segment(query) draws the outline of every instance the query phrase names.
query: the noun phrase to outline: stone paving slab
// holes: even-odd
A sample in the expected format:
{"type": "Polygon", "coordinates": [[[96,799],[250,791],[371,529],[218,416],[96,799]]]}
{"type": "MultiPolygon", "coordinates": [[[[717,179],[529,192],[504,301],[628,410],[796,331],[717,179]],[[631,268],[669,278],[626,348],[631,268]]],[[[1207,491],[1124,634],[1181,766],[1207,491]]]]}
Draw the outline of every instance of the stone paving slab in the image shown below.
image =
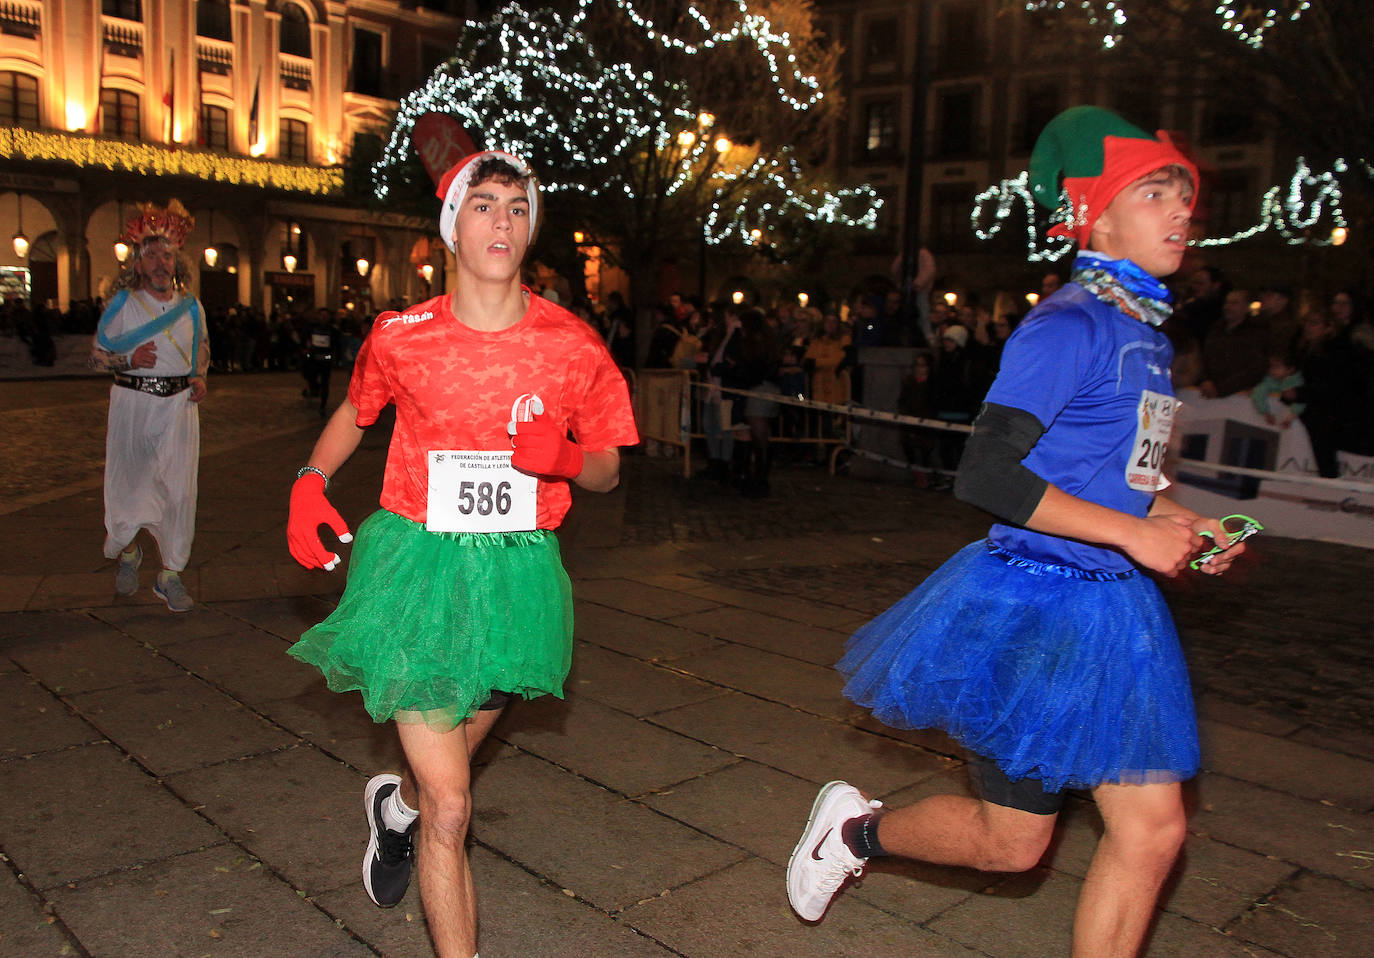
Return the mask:
{"type": "Polygon", "coordinates": [[[0,802],[7,811],[0,819],[0,844],[11,863],[40,889],[157,860],[221,842],[223,835],[110,745],[98,744],[0,762],[0,802]]]}
{"type": "Polygon", "coordinates": [[[72,638],[32,636],[8,644],[8,655],[25,670],[59,693],[72,694],[111,688],[149,680],[171,678],[184,674],[179,668],[143,645],[107,629],[103,634],[87,634],[72,638]]]}
{"type": "Polygon", "coordinates": [[[590,643],[647,661],[670,662],[675,658],[716,647],[720,643],[709,635],[588,601],[575,601],[575,627],[577,636],[590,643]]]}
{"type": "Polygon", "coordinates": [[[942,766],[939,758],[876,736],[859,732],[835,722],[735,693],[704,703],[680,708],[654,716],[654,722],[700,741],[711,742],[738,755],[819,784],[832,779],[866,780],[875,791],[890,791],[935,773],[942,766]]]}
{"type": "Polygon", "coordinates": [[[612,578],[580,582],[577,594],[580,601],[613,604],[622,611],[659,620],[666,620],[696,612],[718,608],[720,604],[712,599],[681,592],[642,585],[634,586],[626,579],[612,578]]]}
{"type": "Polygon", "coordinates": [[[742,645],[726,645],[711,651],[674,660],[673,667],[687,674],[767,700],[826,717],[843,720],[851,709],[839,694],[844,680],[832,669],[742,645]]]}
{"type": "Polygon", "coordinates": [[[365,826],[363,799],[364,777],[313,749],[300,747],[167,776],[167,783],[186,803],[197,808],[240,846],[294,886],[309,895],[331,890],[358,880],[361,858],[358,838],[365,826]]]}
{"type": "Polygon", "coordinates": [[[5,870],[0,872],[0,953],[11,956],[30,958],[69,958],[78,954],[61,925],[45,911],[44,900],[25,887],[16,876],[5,870]]]}
{"type": "Polygon", "coordinates": [[[823,666],[831,666],[842,654],[847,634],[836,631],[779,619],[762,613],[742,609],[723,607],[677,616],[671,620],[674,624],[709,634],[715,637],[823,666]]]}
{"type": "Polygon", "coordinates": [[[205,955],[262,958],[265,954],[335,958],[364,958],[374,953],[256,861],[232,846],[219,846],[56,889],[52,894],[56,913],[92,954],[168,958],[205,955]]]}
{"type": "Polygon", "coordinates": [[[97,730],[157,776],[168,776],[177,772],[293,746],[295,739],[245,708],[242,704],[191,676],[184,675],[67,697],[70,705],[97,730]]]}
{"type": "Polygon", "coordinates": [[[576,645],[567,688],[578,696],[589,698],[631,715],[644,716],[683,705],[710,700],[725,693],[724,689],[686,676],[670,667],[580,641],[576,645]]]}
{"type": "Polygon", "coordinates": [[[474,780],[474,833],[478,839],[602,910],[614,913],[744,859],[742,851],[663,816],[635,802],[531,756],[522,755],[490,764],[474,780]]]}
{"type": "Polygon", "coordinates": [[[575,768],[583,778],[628,796],[640,796],[731,764],[737,759],[730,753],[708,746],[577,695],[571,695],[564,702],[550,696],[520,705],[501,719],[492,734],[515,747],[565,768],[575,768]]]}
{"type": "Polygon", "coordinates": [[[185,640],[160,650],[165,657],[241,702],[257,707],[272,701],[304,694],[320,686],[323,682],[319,671],[285,654],[290,642],[274,634],[241,627],[235,632],[185,640]]]}
{"type": "Polygon", "coordinates": [[[118,605],[92,610],[91,619],[96,623],[105,623],[116,631],[147,647],[163,651],[179,643],[213,636],[226,642],[239,633],[239,623],[222,611],[202,604],[187,613],[173,616],[160,604],[118,605]]]}
{"type": "Polygon", "coordinates": [[[1302,874],[1287,882],[1229,929],[1237,938],[1272,947],[1285,954],[1299,955],[1305,958],[1345,958],[1368,953],[1374,938],[1374,910],[1369,909],[1367,895],[1343,882],[1316,875],[1302,874]]]}
{"type": "Polygon", "coordinates": [[[87,723],[72,713],[60,699],[41,686],[36,679],[16,671],[7,671],[0,675],[0,759],[40,753],[98,741],[103,737],[87,723]]]}
{"type": "Polygon", "coordinates": [[[1335,755],[1330,750],[1216,723],[1204,723],[1200,728],[1205,768],[1243,780],[1260,783],[1294,795],[1361,811],[1374,810],[1374,761],[1335,755]]]}
{"type": "Polygon", "coordinates": [[[321,678],[311,689],[291,697],[272,701],[263,706],[264,712],[277,724],[314,746],[323,753],[353,768],[374,773],[379,770],[400,768],[402,755],[394,730],[388,726],[374,722],[365,710],[359,693],[336,694],[328,690],[321,678]]]}
{"type": "Polygon", "coordinates": [[[779,869],[752,859],[656,899],[639,904],[628,912],[625,918],[637,928],[680,953],[700,958],[738,958],[742,955],[768,955],[801,958],[841,955],[861,955],[867,958],[907,958],[914,954],[936,958],[975,958],[979,953],[877,910],[852,897],[840,897],[823,922],[808,926],[790,911],[779,869]]]}
{"type": "Polygon", "coordinates": [[[1193,829],[1212,838],[1362,886],[1374,890],[1374,869],[1370,868],[1369,852],[1374,849],[1374,821],[1368,816],[1339,809],[1263,787],[1213,774],[1199,784],[1200,805],[1189,823],[1193,829]]]}
{"type": "Polygon", "coordinates": [[[630,577],[649,585],[700,596],[722,605],[726,605],[814,626],[843,629],[854,617],[852,611],[806,600],[793,595],[775,596],[727,586],[720,583],[675,573],[630,577]]]}

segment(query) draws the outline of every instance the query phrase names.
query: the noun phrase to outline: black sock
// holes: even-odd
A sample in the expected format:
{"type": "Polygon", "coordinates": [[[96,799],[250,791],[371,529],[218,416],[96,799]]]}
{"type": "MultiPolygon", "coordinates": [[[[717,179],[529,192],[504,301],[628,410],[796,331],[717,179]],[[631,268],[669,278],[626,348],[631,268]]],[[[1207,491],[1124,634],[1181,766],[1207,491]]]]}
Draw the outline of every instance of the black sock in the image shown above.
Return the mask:
{"type": "Polygon", "coordinates": [[[855,856],[865,859],[888,854],[880,844],[877,832],[878,815],[874,812],[843,822],[841,834],[842,840],[855,856]]]}

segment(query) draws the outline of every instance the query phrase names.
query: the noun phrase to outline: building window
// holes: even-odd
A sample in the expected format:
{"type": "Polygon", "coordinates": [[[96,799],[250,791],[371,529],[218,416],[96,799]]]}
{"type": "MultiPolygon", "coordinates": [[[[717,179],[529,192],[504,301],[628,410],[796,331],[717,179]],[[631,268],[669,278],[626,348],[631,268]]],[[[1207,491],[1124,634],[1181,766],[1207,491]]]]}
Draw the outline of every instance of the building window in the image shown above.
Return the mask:
{"type": "Polygon", "coordinates": [[[200,145],[209,149],[228,152],[229,147],[229,111],[225,108],[202,104],[201,108],[199,138],[200,145]]]}
{"type": "Polygon", "coordinates": [[[107,88],[101,88],[101,131],[104,136],[123,140],[136,141],[141,140],[141,127],[140,104],[138,96],[132,92],[107,88]]]}
{"type": "Polygon", "coordinates": [[[292,162],[303,163],[308,162],[308,151],[309,125],[302,121],[287,119],[282,119],[279,128],[279,158],[292,162]]]}
{"type": "Polygon", "coordinates": [[[232,41],[231,15],[228,0],[198,0],[196,7],[196,30],[198,36],[227,41],[232,41]]]}
{"type": "Polygon", "coordinates": [[[870,159],[894,156],[897,148],[897,113],[896,104],[891,101],[876,101],[868,104],[865,111],[864,157],[870,159]]]}
{"type": "Polygon", "coordinates": [[[869,75],[894,73],[898,70],[900,58],[901,22],[897,17],[874,19],[868,23],[864,38],[864,50],[862,72],[869,75]]]}
{"type": "Polygon", "coordinates": [[[983,36],[983,16],[977,4],[949,4],[940,10],[937,53],[940,68],[947,70],[982,68],[987,58],[983,36]]]}
{"type": "Polygon", "coordinates": [[[973,155],[978,151],[980,137],[977,123],[979,100],[977,89],[957,89],[943,91],[937,94],[935,135],[932,145],[934,155],[948,157],[965,157],[973,155]]]}
{"type": "Polygon", "coordinates": [[[1060,111],[1060,90],[1058,84],[1040,83],[1028,85],[1024,92],[1018,133],[1012,147],[1020,152],[1030,154],[1040,133],[1046,126],[1060,111]]]}
{"type": "Polygon", "coordinates": [[[379,97],[383,95],[382,84],[382,35],[373,31],[355,28],[353,32],[352,91],[364,95],[379,97]]]}
{"type": "Polygon", "coordinates": [[[952,250],[968,250],[974,247],[976,239],[971,226],[971,212],[977,187],[971,182],[933,185],[931,189],[930,216],[929,230],[934,248],[952,250]]]}
{"type": "Polygon", "coordinates": [[[141,0],[102,0],[101,7],[103,15],[120,19],[142,22],[141,0]]]}
{"type": "Polygon", "coordinates": [[[38,98],[38,86],[37,79],[26,74],[8,71],[0,73],[0,125],[37,129],[39,125],[38,98]]]}
{"type": "Polygon", "coordinates": [[[312,56],[310,29],[309,19],[304,11],[294,3],[283,4],[280,26],[280,52],[286,54],[307,58],[312,56]]]}

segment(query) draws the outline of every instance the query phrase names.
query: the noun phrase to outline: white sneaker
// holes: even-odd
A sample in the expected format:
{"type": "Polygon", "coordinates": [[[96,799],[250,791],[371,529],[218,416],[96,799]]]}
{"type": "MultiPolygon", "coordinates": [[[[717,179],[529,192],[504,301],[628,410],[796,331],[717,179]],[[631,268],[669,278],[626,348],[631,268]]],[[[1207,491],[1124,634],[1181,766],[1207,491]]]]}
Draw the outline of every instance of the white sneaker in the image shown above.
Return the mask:
{"type": "Polygon", "coordinates": [[[834,896],[849,877],[860,875],[867,860],[854,855],[844,843],[841,832],[844,822],[870,813],[882,805],[879,801],[865,801],[858,789],[841,781],[832,781],[822,788],[813,805],[807,825],[792,853],[787,868],[787,886],[789,901],[794,911],[806,921],[818,921],[834,896]]]}
{"type": "Polygon", "coordinates": [[[194,603],[184,586],[178,573],[165,570],[159,573],[153,588],[155,595],[164,600],[171,611],[177,613],[190,611],[193,607],[194,603]]]}
{"type": "Polygon", "coordinates": [[[118,560],[116,579],[116,594],[123,596],[133,595],[138,590],[139,582],[138,572],[143,556],[141,548],[135,544],[133,558],[126,558],[127,553],[120,553],[118,560]]]}

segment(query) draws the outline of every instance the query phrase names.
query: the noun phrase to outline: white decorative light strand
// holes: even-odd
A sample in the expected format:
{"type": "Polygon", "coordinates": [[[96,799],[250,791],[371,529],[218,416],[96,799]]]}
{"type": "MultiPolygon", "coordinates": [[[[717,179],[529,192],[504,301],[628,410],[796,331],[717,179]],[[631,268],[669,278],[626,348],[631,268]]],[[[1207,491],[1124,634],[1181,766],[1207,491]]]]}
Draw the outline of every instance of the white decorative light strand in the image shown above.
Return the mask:
{"type": "Polygon", "coordinates": [[[1265,192],[1260,201],[1260,220],[1256,225],[1227,237],[1210,238],[1195,241],[1195,245],[1204,247],[1228,245],[1252,237],[1272,228],[1290,245],[1328,246],[1334,243],[1330,229],[1322,236],[1312,236],[1313,229],[1324,217],[1328,217],[1333,229],[1349,226],[1341,204],[1342,194],[1338,177],[1350,169],[1345,159],[1337,159],[1330,171],[1314,174],[1303,157],[1299,157],[1285,197],[1280,201],[1281,187],[1276,185],[1265,192]],[[1316,190],[1309,198],[1308,190],[1316,190]]]}
{"type": "MultiPolygon", "coordinates": [[[[713,142],[684,84],[664,81],[627,63],[604,64],[582,29],[592,0],[580,0],[578,13],[567,20],[547,8],[531,13],[512,2],[485,23],[470,23],[464,62],[439,66],[424,85],[403,99],[382,158],[371,168],[375,194],[384,201],[390,193],[392,176],[412,154],[411,134],[418,118],[428,112],[451,114],[488,149],[497,148],[534,158],[548,178],[541,183],[546,190],[635,197],[634,186],[622,173],[635,153],[648,147],[664,158],[671,175],[662,192],[671,197],[696,182],[712,200],[703,228],[704,240],[714,246],[732,238],[754,245],[751,233],[786,215],[801,214],[818,221],[872,229],[882,202],[868,185],[834,192],[804,187],[802,170],[789,149],[734,165],[715,161],[713,142]],[[525,87],[538,84],[539,97],[527,97],[525,87]],[[558,171],[576,169],[578,177],[560,176],[558,171]],[[694,131],[690,143],[676,131],[694,131]]],[[[715,31],[694,45],[664,35],[629,4],[624,11],[650,38],[669,48],[695,53],[739,36],[755,37],[761,54],[776,59],[775,45],[788,43],[787,34],[773,34],[766,19],[750,15],[742,2],[738,3],[744,19],[728,32],[715,31]]],[[[807,107],[778,86],[779,100],[801,110],[807,107]]],[[[694,6],[689,12],[705,31],[712,28],[694,6]]],[[[795,75],[813,88],[817,83],[795,75]]]]}
{"type": "MultiPolygon", "coordinates": [[[[1286,10],[1280,10],[1278,5],[1262,8],[1247,1],[1239,10],[1235,0],[1218,0],[1214,11],[1223,30],[1234,35],[1252,48],[1260,49],[1263,45],[1266,33],[1281,21],[1295,22],[1311,7],[1311,0],[1285,0],[1286,10]]],[[[1109,26],[1110,31],[1102,37],[1103,48],[1114,48],[1122,39],[1121,29],[1128,20],[1124,3],[1110,0],[1100,5],[1090,0],[1078,0],[1077,6],[1086,17],[1089,25],[1095,27],[1109,26]]],[[[1072,4],[1066,0],[1025,0],[1025,10],[1029,12],[1049,10],[1062,11],[1072,4]]]]}
{"type": "MultiPolygon", "coordinates": [[[[1205,247],[1231,245],[1273,229],[1290,245],[1328,246],[1336,243],[1331,230],[1348,228],[1348,222],[1341,204],[1342,194],[1339,177],[1350,170],[1345,159],[1337,159],[1329,171],[1314,173],[1303,157],[1299,157],[1285,196],[1281,186],[1274,185],[1261,196],[1258,224],[1228,236],[1191,240],[1190,245],[1205,247]],[[1319,236],[1312,231],[1325,217],[1332,228],[1319,236]]],[[[1058,247],[1042,245],[1036,225],[1034,199],[1028,187],[1029,174],[1023,171],[1017,177],[1006,179],[976,195],[971,214],[971,226],[975,236],[985,241],[995,237],[1020,205],[1025,217],[1027,260],[1033,262],[1057,260],[1072,248],[1071,242],[1058,247]],[[994,201],[992,219],[988,223],[988,205],[994,201]]],[[[1069,209],[1066,195],[1051,222],[1064,219],[1062,211],[1069,209]]],[[[1366,170],[1370,165],[1361,160],[1366,170]]]]}
{"type": "MultiPolygon", "coordinates": [[[[701,27],[704,36],[698,42],[690,42],[669,35],[658,29],[652,20],[639,12],[633,0],[619,0],[618,4],[627,17],[644,31],[646,36],[664,47],[693,55],[720,45],[751,40],[769,65],[770,74],[781,100],[796,110],[805,110],[823,99],[816,77],[804,73],[797,67],[795,55],[791,52],[789,33],[777,33],[766,17],[749,12],[745,0],[734,0],[741,17],[726,30],[717,29],[706,15],[694,4],[689,4],[686,14],[701,27]],[[779,62],[779,53],[788,62],[792,82],[814,91],[804,100],[799,100],[787,92],[779,62]]],[[[579,19],[584,18],[594,0],[579,0],[579,19]]]]}
{"type": "MultiPolygon", "coordinates": [[[[975,196],[971,217],[972,230],[979,239],[989,240],[998,233],[1014,211],[1018,202],[1024,212],[1028,261],[1037,262],[1058,260],[1074,247],[1072,241],[1066,241],[1057,246],[1041,245],[1035,218],[1035,200],[1028,186],[1029,174],[1024,171],[1013,178],[1003,180],[975,196]],[[995,199],[996,203],[992,221],[984,226],[986,205],[995,199]]],[[[1069,209],[1068,199],[1065,195],[1060,207],[1061,212],[1069,209]]],[[[1059,210],[1051,218],[1052,222],[1066,218],[1059,210]]]]}

